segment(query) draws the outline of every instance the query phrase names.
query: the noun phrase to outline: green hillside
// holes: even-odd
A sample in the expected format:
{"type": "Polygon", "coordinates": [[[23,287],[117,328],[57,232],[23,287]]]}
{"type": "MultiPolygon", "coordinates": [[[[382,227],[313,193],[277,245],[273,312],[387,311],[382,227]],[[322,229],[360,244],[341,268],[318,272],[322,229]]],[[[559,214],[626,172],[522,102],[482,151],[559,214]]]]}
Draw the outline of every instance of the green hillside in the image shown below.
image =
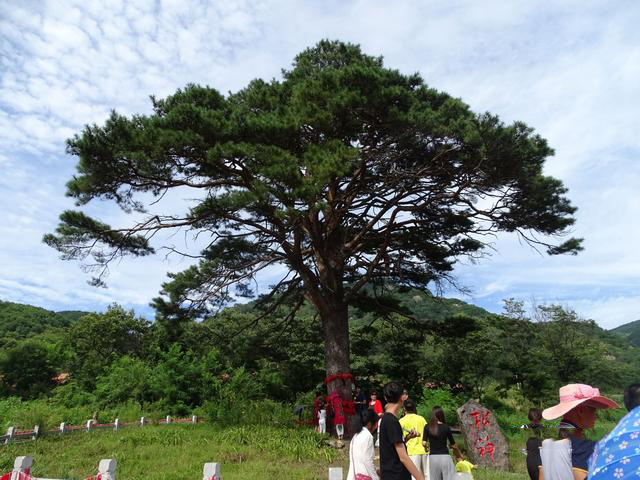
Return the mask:
{"type": "Polygon", "coordinates": [[[45,333],[54,330],[59,331],[68,327],[75,321],[82,317],[86,312],[73,311],[55,312],[38,307],[29,305],[10,302],[0,301],[0,347],[4,347],[12,344],[19,340],[25,339],[45,333]]]}
{"type": "Polygon", "coordinates": [[[640,348],[640,320],[636,320],[620,326],[613,329],[611,331],[626,338],[630,343],[640,348]]]}

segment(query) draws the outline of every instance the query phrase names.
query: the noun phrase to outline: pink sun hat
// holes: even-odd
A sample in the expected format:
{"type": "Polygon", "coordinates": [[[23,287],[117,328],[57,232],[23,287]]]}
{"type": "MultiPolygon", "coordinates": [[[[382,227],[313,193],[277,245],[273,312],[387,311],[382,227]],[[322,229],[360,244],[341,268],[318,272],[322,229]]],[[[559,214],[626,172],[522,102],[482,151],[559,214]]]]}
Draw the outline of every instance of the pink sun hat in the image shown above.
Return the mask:
{"type": "Polygon", "coordinates": [[[570,384],[564,386],[559,389],[559,393],[560,403],[543,411],[542,415],[545,420],[552,420],[560,417],[579,405],[585,403],[589,406],[596,408],[618,408],[619,406],[612,400],[601,395],[599,389],[586,384],[570,384]]]}

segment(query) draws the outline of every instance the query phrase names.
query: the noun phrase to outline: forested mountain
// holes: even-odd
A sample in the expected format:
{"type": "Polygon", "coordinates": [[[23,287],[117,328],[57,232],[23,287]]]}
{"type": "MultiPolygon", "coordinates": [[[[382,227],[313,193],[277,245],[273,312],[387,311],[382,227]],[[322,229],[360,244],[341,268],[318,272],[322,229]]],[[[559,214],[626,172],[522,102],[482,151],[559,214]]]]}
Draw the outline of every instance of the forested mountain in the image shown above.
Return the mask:
{"type": "Polygon", "coordinates": [[[29,338],[50,330],[63,329],[67,327],[82,316],[87,312],[71,311],[55,312],[34,306],[10,302],[0,301],[0,348],[13,343],[17,340],[29,338]]]}
{"type": "Polygon", "coordinates": [[[613,329],[611,331],[624,337],[631,343],[636,346],[640,348],[640,320],[636,320],[620,326],[613,329]]]}

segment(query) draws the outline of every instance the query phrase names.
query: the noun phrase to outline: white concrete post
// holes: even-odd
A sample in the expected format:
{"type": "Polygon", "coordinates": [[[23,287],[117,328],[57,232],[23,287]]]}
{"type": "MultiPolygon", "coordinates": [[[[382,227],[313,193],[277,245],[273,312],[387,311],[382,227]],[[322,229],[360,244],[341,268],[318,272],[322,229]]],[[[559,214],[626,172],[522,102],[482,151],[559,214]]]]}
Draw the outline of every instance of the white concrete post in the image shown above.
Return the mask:
{"type": "Polygon", "coordinates": [[[19,479],[22,475],[20,474],[26,474],[30,469],[33,463],[33,457],[27,456],[20,456],[15,459],[13,470],[9,480],[19,479]]]}
{"type": "Polygon", "coordinates": [[[144,426],[145,424],[145,417],[143,417],[145,416],[141,417],[140,422],[140,426],[144,426]]]}
{"type": "Polygon", "coordinates": [[[167,424],[171,423],[171,418],[168,414],[166,417],[166,422],[167,424]]]}
{"type": "Polygon", "coordinates": [[[330,467],[328,473],[328,479],[331,480],[343,480],[343,469],[340,467],[330,467]]]}
{"type": "Polygon", "coordinates": [[[65,429],[65,422],[63,422],[61,423],[59,428],[61,433],[64,433],[65,429]]]}
{"type": "Polygon", "coordinates": [[[40,431],[40,425],[35,425],[37,426],[34,426],[32,438],[34,440],[36,440],[39,435],[40,431]]]}
{"type": "Polygon", "coordinates": [[[118,430],[119,426],[119,420],[117,417],[114,422],[114,430],[118,430]]]}
{"type": "Polygon", "coordinates": [[[12,440],[14,435],[15,429],[15,427],[12,427],[12,426],[8,428],[6,435],[5,441],[4,443],[6,444],[11,443],[12,440]]]}
{"type": "Polygon", "coordinates": [[[198,416],[194,415],[192,417],[192,423],[195,423],[193,424],[197,423],[197,417],[198,416]]]}
{"type": "Polygon", "coordinates": [[[115,459],[104,459],[99,462],[97,480],[116,480],[116,469],[117,463],[115,459]]]}
{"type": "Polygon", "coordinates": [[[86,429],[88,433],[90,431],[92,427],[92,422],[93,424],[92,420],[88,420],[86,423],[86,429]]]}
{"type": "Polygon", "coordinates": [[[205,463],[203,470],[203,480],[221,480],[221,465],[218,463],[205,463]]]}

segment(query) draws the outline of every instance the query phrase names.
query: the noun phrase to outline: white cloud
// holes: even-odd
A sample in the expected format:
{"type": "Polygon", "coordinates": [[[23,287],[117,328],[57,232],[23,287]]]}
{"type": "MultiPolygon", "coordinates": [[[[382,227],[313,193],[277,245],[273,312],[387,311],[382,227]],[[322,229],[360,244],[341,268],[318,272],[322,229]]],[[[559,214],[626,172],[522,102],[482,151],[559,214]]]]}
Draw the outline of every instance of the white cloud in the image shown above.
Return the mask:
{"type": "MultiPolygon", "coordinates": [[[[359,42],[367,53],[385,56],[387,65],[408,72],[419,71],[430,85],[464,99],[476,111],[490,110],[509,122],[520,118],[536,128],[556,150],[556,156],[548,161],[547,171],[564,179],[579,210],[575,234],[586,238],[587,251],[575,258],[545,258],[504,235],[495,242],[499,253],[479,264],[457,269],[464,285],[474,288],[476,301],[496,305],[499,297],[535,295],[543,299],[561,296],[606,325],[640,317],[637,300],[629,291],[640,286],[640,259],[632,239],[640,237],[640,205],[636,193],[640,180],[640,140],[637,129],[640,42],[635,24],[640,8],[636,3],[494,1],[408,1],[294,2],[282,0],[212,2],[182,1],[75,1],[5,2],[0,5],[0,169],[0,209],[12,219],[0,228],[0,297],[39,303],[69,302],[68,306],[100,304],[113,300],[142,308],[157,291],[166,271],[183,267],[157,259],[127,260],[113,269],[109,291],[97,291],[87,286],[76,265],[58,261],[56,253],[40,244],[41,235],[55,228],[57,214],[73,204],[64,194],[64,185],[73,173],[76,159],[64,155],[64,140],[87,123],[102,123],[112,108],[126,114],[150,112],[149,94],[164,96],[191,82],[211,85],[224,93],[242,88],[252,77],[273,78],[290,65],[295,54],[325,37],[359,42]]],[[[100,202],[89,209],[113,224],[126,221],[119,211],[100,202]]],[[[175,211],[183,204],[176,194],[164,202],[175,211]]]]}

